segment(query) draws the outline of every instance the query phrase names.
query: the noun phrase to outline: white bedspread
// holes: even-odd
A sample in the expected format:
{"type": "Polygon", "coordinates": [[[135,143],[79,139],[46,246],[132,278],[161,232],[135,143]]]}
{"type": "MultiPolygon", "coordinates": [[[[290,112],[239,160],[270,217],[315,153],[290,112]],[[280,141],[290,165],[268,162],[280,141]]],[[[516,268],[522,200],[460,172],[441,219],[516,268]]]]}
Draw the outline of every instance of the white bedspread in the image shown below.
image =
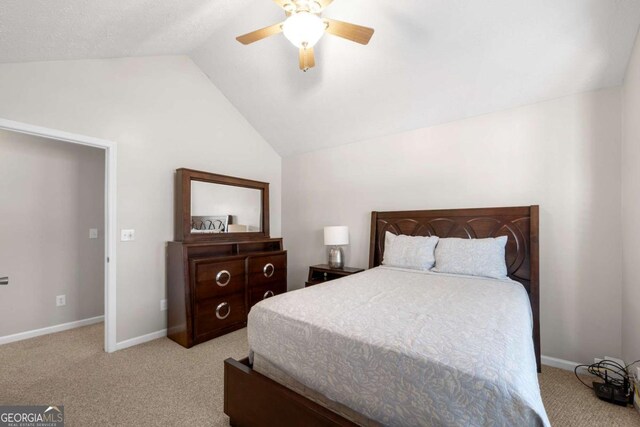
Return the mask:
{"type": "Polygon", "coordinates": [[[379,267],[352,276],[288,293],[262,301],[250,310],[248,324],[248,336],[251,349],[304,385],[382,424],[400,426],[548,426],[549,422],[542,403],[537,379],[530,306],[525,289],[516,282],[379,267]]]}

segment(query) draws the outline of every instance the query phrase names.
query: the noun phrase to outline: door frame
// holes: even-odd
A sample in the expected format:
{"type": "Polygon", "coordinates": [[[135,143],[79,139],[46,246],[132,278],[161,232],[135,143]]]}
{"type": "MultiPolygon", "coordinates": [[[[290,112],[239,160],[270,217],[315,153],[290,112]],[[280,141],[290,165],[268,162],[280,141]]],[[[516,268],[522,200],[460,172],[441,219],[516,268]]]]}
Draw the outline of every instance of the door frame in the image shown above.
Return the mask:
{"type": "Polygon", "coordinates": [[[116,229],[117,225],[116,218],[116,174],[117,148],[115,143],[110,141],[63,131],[0,118],[0,129],[44,138],[56,142],[61,142],[77,144],[101,149],[105,151],[105,236],[104,301],[105,305],[104,314],[105,335],[104,340],[104,350],[109,353],[116,351],[116,241],[117,236],[116,229]]]}

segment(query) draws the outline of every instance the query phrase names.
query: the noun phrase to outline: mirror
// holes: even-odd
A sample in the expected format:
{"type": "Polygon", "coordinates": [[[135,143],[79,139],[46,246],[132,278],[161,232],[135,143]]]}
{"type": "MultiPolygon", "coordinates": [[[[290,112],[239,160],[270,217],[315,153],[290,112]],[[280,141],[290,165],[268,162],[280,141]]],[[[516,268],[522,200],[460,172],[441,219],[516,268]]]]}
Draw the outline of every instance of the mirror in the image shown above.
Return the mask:
{"type": "Polygon", "coordinates": [[[260,189],[233,186],[193,180],[191,184],[191,234],[213,234],[235,232],[262,232],[262,227],[261,221],[262,193],[260,189]]]}
{"type": "Polygon", "coordinates": [[[269,183],[181,168],[176,170],[176,181],[175,240],[187,242],[225,241],[245,241],[269,238],[269,183]]]}

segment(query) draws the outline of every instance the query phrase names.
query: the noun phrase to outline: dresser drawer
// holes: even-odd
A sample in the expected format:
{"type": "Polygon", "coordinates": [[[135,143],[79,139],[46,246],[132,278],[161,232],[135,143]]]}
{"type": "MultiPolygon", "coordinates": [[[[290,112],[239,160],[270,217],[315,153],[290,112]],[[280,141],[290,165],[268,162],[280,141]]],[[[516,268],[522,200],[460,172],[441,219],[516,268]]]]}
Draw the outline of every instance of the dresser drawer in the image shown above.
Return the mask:
{"type": "Polygon", "coordinates": [[[286,250],[277,254],[251,257],[248,260],[249,287],[260,287],[264,285],[275,283],[285,283],[286,288],[286,277],[287,257],[286,250]]]}
{"type": "Polygon", "coordinates": [[[265,286],[257,287],[253,287],[249,289],[249,308],[261,301],[270,297],[281,294],[286,292],[287,288],[286,283],[281,282],[279,283],[273,283],[265,286]]]}
{"type": "Polygon", "coordinates": [[[200,259],[192,260],[192,269],[193,275],[196,301],[208,298],[231,294],[244,292],[245,284],[245,258],[239,258],[235,259],[222,261],[209,259],[200,259]]]}
{"type": "Polygon", "coordinates": [[[245,293],[239,293],[220,297],[212,298],[195,303],[194,324],[194,338],[197,340],[208,337],[208,335],[214,335],[219,331],[246,322],[245,293]]]}

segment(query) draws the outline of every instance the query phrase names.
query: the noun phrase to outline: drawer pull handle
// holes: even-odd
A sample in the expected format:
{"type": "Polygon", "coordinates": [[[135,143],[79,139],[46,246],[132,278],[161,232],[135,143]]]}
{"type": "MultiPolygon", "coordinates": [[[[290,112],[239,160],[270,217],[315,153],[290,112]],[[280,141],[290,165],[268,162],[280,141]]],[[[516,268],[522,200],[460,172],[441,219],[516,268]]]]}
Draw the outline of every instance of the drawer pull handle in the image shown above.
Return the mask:
{"type": "Polygon", "coordinates": [[[216,276],[216,284],[222,287],[226,286],[230,281],[231,277],[231,275],[227,270],[223,270],[219,272],[218,272],[216,276]],[[223,282],[221,279],[224,276],[222,275],[226,275],[226,281],[223,282]]]}
{"type": "Polygon", "coordinates": [[[218,305],[215,311],[216,313],[216,317],[221,320],[225,319],[230,315],[231,309],[228,303],[227,302],[223,302],[218,305]],[[221,310],[227,306],[227,310],[226,314],[222,315],[220,314],[221,310]]]}
{"type": "Polygon", "coordinates": [[[263,271],[263,275],[268,278],[274,275],[275,269],[274,265],[270,263],[268,263],[264,266],[263,271]]]}
{"type": "Polygon", "coordinates": [[[275,295],[273,291],[269,290],[263,295],[263,300],[273,296],[275,295]]]}

